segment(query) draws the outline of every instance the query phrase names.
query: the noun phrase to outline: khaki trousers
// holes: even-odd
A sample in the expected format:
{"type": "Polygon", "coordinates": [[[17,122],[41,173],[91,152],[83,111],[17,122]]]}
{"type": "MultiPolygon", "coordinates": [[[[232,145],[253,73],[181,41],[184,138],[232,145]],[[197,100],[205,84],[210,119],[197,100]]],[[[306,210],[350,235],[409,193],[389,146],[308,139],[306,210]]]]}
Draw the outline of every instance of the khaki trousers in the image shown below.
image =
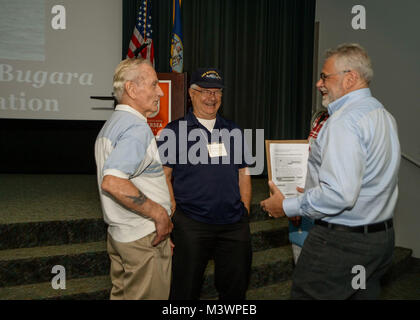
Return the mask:
{"type": "Polygon", "coordinates": [[[167,300],[169,296],[171,277],[171,271],[172,259],[169,238],[154,247],[150,245],[157,233],[154,232],[133,242],[124,243],[115,241],[108,233],[107,249],[111,262],[110,276],[113,285],[110,296],[110,300],[167,300]]]}

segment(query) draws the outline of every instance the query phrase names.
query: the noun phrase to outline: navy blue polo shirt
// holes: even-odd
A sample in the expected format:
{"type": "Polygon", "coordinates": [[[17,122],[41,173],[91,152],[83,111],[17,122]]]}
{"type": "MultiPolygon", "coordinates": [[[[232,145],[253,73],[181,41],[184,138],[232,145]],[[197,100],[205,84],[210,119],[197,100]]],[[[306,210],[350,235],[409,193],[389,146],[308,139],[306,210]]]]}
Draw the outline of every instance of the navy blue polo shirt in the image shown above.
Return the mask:
{"type": "Polygon", "coordinates": [[[158,143],[162,164],[173,169],[173,190],[177,207],[190,217],[198,221],[211,224],[227,224],[237,222],[247,212],[241,199],[239,188],[239,169],[247,166],[244,155],[247,151],[242,130],[232,121],[223,118],[217,114],[215,125],[211,134],[199,121],[190,109],[185,117],[169,123],[161,134],[158,143]],[[226,150],[226,156],[210,157],[207,147],[209,142],[223,142],[226,150]],[[217,160],[219,164],[212,163],[217,160]]]}

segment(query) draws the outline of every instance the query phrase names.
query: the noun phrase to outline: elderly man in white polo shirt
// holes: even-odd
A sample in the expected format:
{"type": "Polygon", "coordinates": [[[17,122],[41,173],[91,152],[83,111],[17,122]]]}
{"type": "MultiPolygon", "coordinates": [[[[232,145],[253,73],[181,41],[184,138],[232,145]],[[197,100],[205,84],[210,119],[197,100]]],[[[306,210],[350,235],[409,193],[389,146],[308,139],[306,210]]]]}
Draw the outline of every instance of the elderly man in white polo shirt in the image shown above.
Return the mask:
{"type": "Polygon", "coordinates": [[[95,145],[95,155],[101,203],[105,221],[108,225],[108,235],[107,248],[111,261],[111,269],[110,273],[112,282],[111,299],[168,299],[171,276],[172,245],[169,235],[173,227],[170,217],[170,197],[154,136],[147,123],[146,117],[157,110],[159,100],[163,93],[158,84],[156,72],[147,60],[139,59],[126,59],[119,64],[114,73],[114,94],[119,104],[98,135],[95,145]]]}

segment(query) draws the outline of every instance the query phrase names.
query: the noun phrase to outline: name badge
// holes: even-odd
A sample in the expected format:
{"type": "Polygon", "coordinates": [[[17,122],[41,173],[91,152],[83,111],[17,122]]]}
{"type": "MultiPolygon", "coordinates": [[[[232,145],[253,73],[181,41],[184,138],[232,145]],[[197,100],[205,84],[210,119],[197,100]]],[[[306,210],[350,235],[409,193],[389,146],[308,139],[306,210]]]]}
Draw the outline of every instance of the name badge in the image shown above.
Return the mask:
{"type": "Polygon", "coordinates": [[[210,158],[211,157],[216,157],[227,156],[227,153],[225,147],[223,143],[211,143],[213,144],[208,144],[207,146],[210,158]]]}

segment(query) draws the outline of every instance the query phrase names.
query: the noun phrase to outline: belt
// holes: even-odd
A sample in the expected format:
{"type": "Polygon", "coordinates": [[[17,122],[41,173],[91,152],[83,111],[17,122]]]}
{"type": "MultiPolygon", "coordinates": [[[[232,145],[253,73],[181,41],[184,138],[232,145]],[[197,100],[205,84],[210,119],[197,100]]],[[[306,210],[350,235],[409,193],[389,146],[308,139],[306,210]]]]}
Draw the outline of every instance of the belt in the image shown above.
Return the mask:
{"type": "Polygon", "coordinates": [[[349,232],[364,233],[368,233],[377,232],[389,229],[393,227],[393,222],[392,218],[385,221],[373,224],[368,225],[356,226],[347,226],[338,224],[334,224],[330,223],[320,220],[315,220],[314,224],[322,226],[327,227],[330,229],[341,231],[349,232]]]}

